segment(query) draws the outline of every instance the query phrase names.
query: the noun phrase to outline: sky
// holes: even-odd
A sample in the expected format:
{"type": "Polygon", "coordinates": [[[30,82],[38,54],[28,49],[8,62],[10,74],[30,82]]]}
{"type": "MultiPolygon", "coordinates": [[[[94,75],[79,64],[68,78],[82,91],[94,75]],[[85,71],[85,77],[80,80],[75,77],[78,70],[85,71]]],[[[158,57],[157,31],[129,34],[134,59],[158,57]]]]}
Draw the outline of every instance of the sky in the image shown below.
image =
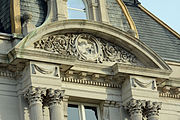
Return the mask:
{"type": "Polygon", "coordinates": [[[152,13],[159,18],[169,26],[173,29],[180,34],[180,0],[139,0],[139,3],[140,1],[142,5],[152,13]]]}

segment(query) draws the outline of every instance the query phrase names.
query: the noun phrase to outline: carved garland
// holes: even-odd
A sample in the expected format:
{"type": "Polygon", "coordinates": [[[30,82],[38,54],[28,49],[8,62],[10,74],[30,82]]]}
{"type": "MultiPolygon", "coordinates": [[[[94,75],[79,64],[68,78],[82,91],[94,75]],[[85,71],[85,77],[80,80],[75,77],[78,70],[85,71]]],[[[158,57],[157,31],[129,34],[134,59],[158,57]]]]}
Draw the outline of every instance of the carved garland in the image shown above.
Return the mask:
{"type": "Polygon", "coordinates": [[[56,53],[60,55],[67,56],[73,56],[82,61],[87,61],[99,63],[108,62],[115,62],[132,64],[136,64],[137,62],[137,60],[135,56],[122,48],[118,46],[116,46],[111,43],[101,39],[88,34],[66,34],[64,35],[54,35],[46,36],[40,40],[34,43],[34,48],[36,49],[40,49],[51,52],[56,53]]]}

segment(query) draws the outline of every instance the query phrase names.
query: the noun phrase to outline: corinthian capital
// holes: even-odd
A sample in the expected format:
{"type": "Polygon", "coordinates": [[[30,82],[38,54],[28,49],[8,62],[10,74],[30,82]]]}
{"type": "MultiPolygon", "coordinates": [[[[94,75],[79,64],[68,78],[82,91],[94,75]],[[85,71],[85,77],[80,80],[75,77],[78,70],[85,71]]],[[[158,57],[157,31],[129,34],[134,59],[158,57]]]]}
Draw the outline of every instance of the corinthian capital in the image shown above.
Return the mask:
{"type": "Polygon", "coordinates": [[[142,120],[143,116],[142,113],[143,109],[145,106],[145,101],[141,100],[139,100],[131,99],[127,104],[125,108],[126,108],[130,115],[131,120],[142,120]]]}
{"type": "Polygon", "coordinates": [[[41,102],[42,104],[42,99],[44,95],[45,97],[46,91],[46,89],[38,87],[35,87],[31,86],[25,93],[24,95],[26,99],[28,99],[30,105],[32,105],[34,103],[41,102]]]}
{"type": "Polygon", "coordinates": [[[147,102],[146,103],[146,113],[148,120],[152,120],[150,119],[154,120],[158,120],[159,118],[158,119],[159,115],[159,110],[161,110],[162,104],[163,103],[157,102],[153,102],[149,101],[147,102]]]}
{"type": "Polygon", "coordinates": [[[131,115],[136,114],[134,113],[138,114],[136,113],[142,114],[142,110],[145,106],[145,101],[141,100],[137,100],[133,99],[131,100],[127,103],[126,108],[130,114],[131,115]]]}
{"type": "Polygon", "coordinates": [[[65,90],[64,92],[64,90],[60,90],[56,89],[57,90],[52,89],[48,89],[47,92],[47,96],[49,99],[49,103],[50,105],[55,104],[60,104],[60,103],[63,98],[65,90]]]}

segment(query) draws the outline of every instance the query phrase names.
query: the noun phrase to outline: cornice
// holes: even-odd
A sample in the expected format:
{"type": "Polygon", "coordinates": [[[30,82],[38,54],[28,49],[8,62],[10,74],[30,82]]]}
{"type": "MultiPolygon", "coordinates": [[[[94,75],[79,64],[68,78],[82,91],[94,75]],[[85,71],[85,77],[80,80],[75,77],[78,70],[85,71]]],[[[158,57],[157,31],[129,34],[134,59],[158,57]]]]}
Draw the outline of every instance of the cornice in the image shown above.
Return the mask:
{"type": "Polygon", "coordinates": [[[3,33],[0,32],[0,40],[11,40],[12,35],[11,34],[3,33]]]}
{"type": "Polygon", "coordinates": [[[63,82],[67,82],[79,84],[90,85],[97,86],[106,87],[117,88],[121,88],[121,85],[117,84],[110,83],[100,82],[87,80],[79,79],[69,78],[65,77],[61,77],[61,79],[63,82]]]}
{"type": "Polygon", "coordinates": [[[123,12],[126,17],[129,24],[132,30],[134,30],[136,34],[135,37],[138,38],[139,38],[138,31],[137,30],[134,22],[126,6],[122,0],[117,0],[117,1],[121,8],[123,12]]]}
{"type": "Polygon", "coordinates": [[[154,15],[140,4],[138,4],[138,7],[147,14],[151,17],[161,25],[166,28],[166,29],[172,33],[178,38],[180,39],[180,35],[174,30],[161,20],[157,17],[154,15]]]}
{"type": "Polygon", "coordinates": [[[127,64],[128,65],[124,64],[119,64],[117,63],[113,65],[113,70],[115,75],[120,73],[124,73],[131,74],[140,75],[152,77],[162,78],[169,79],[169,75],[170,75],[172,71],[170,70],[166,70],[155,68],[149,68],[136,66],[132,66],[127,64]]]}
{"type": "Polygon", "coordinates": [[[164,97],[169,98],[180,99],[180,95],[177,94],[177,95],[169,93],[165,93],[161,92],[159,93],[159,97],[164,97]]]}
{"type": "Polygon", "coordinates": [[[15,76],[15,74],[10,72],[8,72],[0,71],[0,76],[5,77],[14,78],[15,76]]]}

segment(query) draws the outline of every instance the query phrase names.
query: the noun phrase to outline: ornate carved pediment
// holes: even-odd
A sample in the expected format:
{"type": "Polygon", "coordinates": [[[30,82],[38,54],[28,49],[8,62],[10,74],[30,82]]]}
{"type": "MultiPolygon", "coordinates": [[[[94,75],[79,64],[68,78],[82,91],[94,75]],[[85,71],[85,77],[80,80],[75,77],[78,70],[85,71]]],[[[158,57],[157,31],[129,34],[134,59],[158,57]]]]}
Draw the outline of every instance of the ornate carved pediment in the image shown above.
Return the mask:
{"type": "Polygon", "coordinates": [[[123,48],[119,46],[113,44],[103,39],[97,38],[89,34],[66,34],[64,35],[51,35],[43,37],[41,40],[37,41],[34,43],[34,47],[35,49],[39,49],[58,54],[64,56],[70,56],[75,57],[79,60],[82,61],[87,61],[99,63],[111,62],[115,62],[131,64],[135,64],[139,63],[135,55],[134,55],[127,51],[123,48]]]}

